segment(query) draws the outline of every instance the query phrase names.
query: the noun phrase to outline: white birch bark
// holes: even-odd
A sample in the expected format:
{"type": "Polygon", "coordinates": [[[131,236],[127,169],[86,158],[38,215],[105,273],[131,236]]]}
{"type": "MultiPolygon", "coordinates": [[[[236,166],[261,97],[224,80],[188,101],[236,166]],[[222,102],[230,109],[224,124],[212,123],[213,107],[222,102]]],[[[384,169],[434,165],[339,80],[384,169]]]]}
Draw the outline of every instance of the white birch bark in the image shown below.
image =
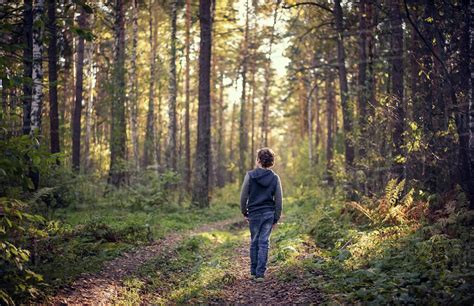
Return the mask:
{"type": "Polygon", "coordinates": [[[43,69],[42,64],[43,42],[44,23],[42,22],[44,11],[44,0],[34,0],[33,9],[33,58],[32,81],[33,81],[32,92],[31,119],[31,131],[33,134],[36,130],[40,130],[41,124],[41,117],[43,98],[43,69]]]}

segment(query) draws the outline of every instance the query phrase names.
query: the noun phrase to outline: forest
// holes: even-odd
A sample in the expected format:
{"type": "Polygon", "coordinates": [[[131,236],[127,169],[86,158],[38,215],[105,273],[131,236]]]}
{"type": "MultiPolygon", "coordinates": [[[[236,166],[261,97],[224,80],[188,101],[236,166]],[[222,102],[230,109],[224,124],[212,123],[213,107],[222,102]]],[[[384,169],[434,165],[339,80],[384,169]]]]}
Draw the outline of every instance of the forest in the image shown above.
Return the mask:
{"type": "Polygon", "coordinates": [[[474,23],[474,2],[469,0],[89,0],[0,0],[0,303],[8,305],[39,303],[50,304],[234,304],[294,304],[298,303],[471,305],[474,301],[474,23]],[[268,147],[276,153],[274,172],[279,175],[283,188],[283,215],[271,233],[267,276],[262,284],[249,279],[249,227],[239,207],[240,190],[246,173],[256,167],[257,150],[268,147]]]}

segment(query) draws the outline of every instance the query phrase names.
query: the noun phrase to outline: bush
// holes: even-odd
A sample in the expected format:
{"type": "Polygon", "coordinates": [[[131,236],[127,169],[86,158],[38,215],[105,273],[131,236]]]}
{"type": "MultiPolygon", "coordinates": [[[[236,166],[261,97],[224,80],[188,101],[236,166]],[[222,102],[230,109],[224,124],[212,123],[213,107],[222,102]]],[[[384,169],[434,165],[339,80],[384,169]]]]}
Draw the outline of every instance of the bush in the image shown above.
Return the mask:
{"type": "Polygon", "coordinates": [[[144,171],[132,181],[130,185],[118,190],[114,190],[107,195],[106,201],[110,201],[112,205],[129,208],[133,211],[142,210],[148,211],[156,209],[156,207],[169,203],[172,192],[169,186],[178,183],[180,180],[179,176],[176,172],[170,171],[159,173],[155,170],[147,170],[144,171]]]}
{"type": "Polygon", "coordinates": [[[43,280],[42,276],[32,271],[28,266],[31,257],[31,253],[27,248],[37,239],[46,237],[47,233],[41,228],[45,221],[40,215],[33,215],[26,212],[27,205],[23,201],[6,198],[0,198],[0,267],[1,271],[0,276],[0,300],[7,304],[14,304],[15,299],[38,295],[37,285],[43,280]]]}

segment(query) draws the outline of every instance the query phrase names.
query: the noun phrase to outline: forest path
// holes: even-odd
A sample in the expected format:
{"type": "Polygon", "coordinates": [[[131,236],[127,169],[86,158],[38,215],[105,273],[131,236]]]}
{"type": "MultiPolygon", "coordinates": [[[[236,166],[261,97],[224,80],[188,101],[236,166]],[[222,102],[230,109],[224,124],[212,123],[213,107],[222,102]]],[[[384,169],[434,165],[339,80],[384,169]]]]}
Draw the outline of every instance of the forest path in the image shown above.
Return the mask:
{"type": "Polygon", "coordinates": [[[284,267],[271,260],[273,249],[270,250],[268,268],[264,282],[258,283],[249,277],[249,237],[247,225],[241,218],[234,218],[200,226],[190,231],[171,234],[153,244],[138,248],[106,263],[100,272],[92,274],[85,274],[71,284],[63,288],[47,302],[58,305],[65,304],[180,304],[184,303],[199,304],[273,304],[318,303],[323,300],[321,293],[310,284],[303,272],[287,271],[288,267],[284,267]],[[198,239],[196,248],[188,249],[194,237],[212,237],[209,245],[198,239]],[[129,279],[138,281],[131,285],[129,279]],[[152,268],[143,270],[147,265],[152,268]],[[135,288],[137,283],[142,284],[135,288]]]}
{"type": "Polygon", "coordinates": [[[118,257],[113,260],[106,263],[100,272],[90,274],[84,274],[72,283],[59,290],[57,294],[49,299],[48,303],[59,305],[64,304],[99,304],[109,303],[114,300],[123,288],[123,279],[134,274],[137,269],[160,254],[167,253],[172,253],[182,240],[190,236],[205,232],[222,229],[242,220],[234,218],[202,225],[192,230],[181,233],[173,233],[149,245],[137,248],[118,257]]]}
{"type": "Polygon", "coordinates": [[[228,284],[222,288],[220,296],[211,302],[223,303],[242,304],[314,304],[318,303],[322,301],[322,296],[320,292],[315,289],[310,287],[302,274],[296,275],[293,274],[290,280],[285,280],[278,275],[282,272],[279,267],[269,263],[264,282],[258,283],[251,279],[249,270],[250,264],[248,241],[242,241],[242,243],[236,248],[232,259],[235,263],[229,271],[236,279],[230,284],[228,284]]]}

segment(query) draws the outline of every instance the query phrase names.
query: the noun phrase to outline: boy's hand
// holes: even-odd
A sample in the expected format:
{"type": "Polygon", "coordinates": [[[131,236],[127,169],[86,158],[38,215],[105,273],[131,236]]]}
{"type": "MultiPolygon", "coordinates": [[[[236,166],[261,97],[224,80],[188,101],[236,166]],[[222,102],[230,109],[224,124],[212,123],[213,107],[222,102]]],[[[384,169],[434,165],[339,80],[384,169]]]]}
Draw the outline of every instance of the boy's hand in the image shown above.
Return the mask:
{"type": "Polygon", "coordinates": [[[247,215],[246,217],[244,214],[244,218],[247,223],[249,223],[249,219],[247,215]]]}

